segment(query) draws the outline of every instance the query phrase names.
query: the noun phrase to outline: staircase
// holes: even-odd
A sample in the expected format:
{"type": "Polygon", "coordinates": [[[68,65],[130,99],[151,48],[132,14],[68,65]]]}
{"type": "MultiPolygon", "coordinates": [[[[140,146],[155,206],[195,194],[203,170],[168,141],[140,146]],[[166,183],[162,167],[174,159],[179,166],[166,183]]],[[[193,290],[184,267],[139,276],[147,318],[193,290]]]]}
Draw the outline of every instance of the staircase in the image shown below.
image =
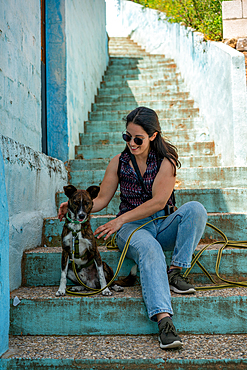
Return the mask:
{"type": "MultiPolygon", "coordinates": [[[[198,292],[192,296],[182,296],[172,293],[172,302],[174,310],[174,324],[183,338],[184,349],[165,351],[160,350],[157,340],[157,325],[148,320],[139,284],[106,298],[101,295],[85,298],[55,296],[60,277],[61,242],[60,237],[63,225],[55,218],[46,218],[43,224],[43,246],[25,253],[23,259],[23,286],[11,293],[11,308],[10,349],[0,363],[0,369],[70,369],[74,368],[91,369],[232,369],[236,367],[243,369],[247,367],[247,310],[247,291],[243,288],[198,292]],[[21,301],[16,307],[12,304],[16,295],[21,301]]],[[[125,128],[122,119],[130,111],[139,106],[146,106],[156,110],[165,136],[178,148],[182,167],[178,172],[176,187],[177,207],[191,200],[197,200],[205,206],[208,212],[208,221],[224,231],[230,240],[246,240],[246,214],[243,207],[246,196],[247,168],[221,167],[221,156],[216,156],[213,142],[196,105],[186,88],[174,61],[162,55],[151,55],[129,39],[123,38],[112,38],[109,44],[110,62],[88,120],[85,124],[85,133],[80,135],[80,144],[75,149],[75,160],[69,161],[68,167],[71,184],[84,189],[93,184],[100,185],[109,160],[124,149],[125,145],[120,134],[125,128]]],[[[247,280],[246,250],[230,249],[225,252],[221,265],[221,271],[224,277],[240,280],[247,280]]],[[[93,229],[113,218],[119,207],[119,191],[106,208],[92,217],[93,229]]],[[[120,255],[119,251],[108,251],[101,240],[98,245],[103,259],[115,270],[120,255]]],[[[213,247],[203,254],[201,261],[213,274],[218,247],[213,247]]],[[[196,266],[192,272],[191,279],[196,284],[209,284],[206,278],[196,266]]],[[[207,227],[198,250],[210,239],[218,239],[218,235],[207,227]]],[[[127,275],[134,262],[126,259],[119,275],[127,275]]],[[[66,199],[62,192],[56,195],[57,206],[66,199]]],[[[166,253],[169,262],[172,253],[166,253]]]]}

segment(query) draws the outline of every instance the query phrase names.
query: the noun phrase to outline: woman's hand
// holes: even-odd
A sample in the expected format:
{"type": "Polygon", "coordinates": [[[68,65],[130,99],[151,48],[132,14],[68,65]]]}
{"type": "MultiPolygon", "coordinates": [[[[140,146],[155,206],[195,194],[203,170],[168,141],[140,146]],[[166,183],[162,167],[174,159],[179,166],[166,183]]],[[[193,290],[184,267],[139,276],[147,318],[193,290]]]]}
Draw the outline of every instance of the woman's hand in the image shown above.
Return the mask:
{"type": "Polygon", "coordinates": [[[61,203],[58,214],[58,218],[60,221],[61,222],[63,218],[66,214],[68,210],[68,202],[65,202],[61,203]]]}
{"type": "Polygon", "coordinates": [[[121,228],[124,222],[122,222],[120,217],[118,217],[110,221],[105,224],[100,226],[95,230],[94,235],[95,237],[98,233],[97,239],[101,238],[104,235],[106,235],[104,239],[105,240],[109,238],[110,236],[121,228]]]}

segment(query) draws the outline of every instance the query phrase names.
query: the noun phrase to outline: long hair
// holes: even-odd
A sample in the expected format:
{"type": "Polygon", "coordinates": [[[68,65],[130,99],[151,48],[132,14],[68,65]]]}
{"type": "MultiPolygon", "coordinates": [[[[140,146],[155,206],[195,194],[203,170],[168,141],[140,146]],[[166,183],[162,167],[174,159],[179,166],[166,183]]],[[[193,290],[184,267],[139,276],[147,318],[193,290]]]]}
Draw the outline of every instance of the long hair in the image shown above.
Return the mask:
{"type": "Polygon", "coordinates": [[[156,138],[150,142],[151,149],[154,150],[158,159],[163,159],[164,157],[168,159],[172,165],[174,169],[174,176],[176,176],[176,167],[181,167],[181,163],[178,159],[177,148],[173,145],[164,139],[161,135],[161,129],[158,117],[155,111],[149,108],[143,107],[139,107],[129,113],[125,119],[126,123],[126,128],[130,122],[138,125],[142,127],[147,134],[151,137],[156,131],[157,133],[156,138]]]}

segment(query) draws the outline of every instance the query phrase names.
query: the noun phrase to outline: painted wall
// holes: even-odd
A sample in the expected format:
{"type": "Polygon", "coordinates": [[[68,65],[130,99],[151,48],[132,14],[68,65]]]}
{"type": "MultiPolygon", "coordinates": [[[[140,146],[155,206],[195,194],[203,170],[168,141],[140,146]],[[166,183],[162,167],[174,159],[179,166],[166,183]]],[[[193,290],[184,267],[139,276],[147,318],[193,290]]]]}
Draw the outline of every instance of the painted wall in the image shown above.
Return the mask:
{"type": "Polygon", "coordinates": [[[247,36],[247,0],[236,0],[232,1],[222,1],[222,8],[223,30],[223,38],[230,39],[232,38],[245,37],[247,36]]]}
{"type": "Polygon", "coordinates": [[[41,100],[40,48],[40,0],[27,1],[9,0],[0,0],[0,70],[0,133],[31,147],[35,150],[41,150],[41,112],[40,108],[41,100]]]}
{"type": "Polygon", "coordinates": [[[0,220],[0,313],[0,357],[8,348],[9,319],[9,268],[8,270],[9,262],[9,235],[8,212],[8,208],[6,192],[5,181],[4,164],[2,154],[0,149],[0,211],[1,215],[0,220]]]}
{"type": "MultiPolygon", "coordinates": [[[[212,138],[215,142],[217,153],[221,155],[223,166],[246,166],[247,160],[247,128],[246,121],[247,117],[246,108],[246,85],[244,55],[221,42],[203,42],[203,35],[181,25],[168,23],[163,14],[151,9],[146,9],[136,3],[121,0],[121,13],[118,18],[118,22],[123,30],[122,36],[130,35],[133,40],[142,46],[149,52],[153,54],[163,54],[174,59],[193,97],[200,108],[200,113],[205,119],[212,138]]],[[[114,36],[114,32],[109,28],[110,36],[114,36]]],[[[111,20],[107,20],[108,25],[111,20]]]]}
{"type": "Polygon", "coordinates": [[[84,123],[88,118],[88,112],[91,111],[91,107],[108,63],[107,38],[105,27],[106,23],[105,0],[60,0],[55,2],[51,0],[47,0],[47,8],[46,12],[47,22],[47,77],[48,81],[47,85],[48,107],[47,117],[48,133],[48,154],[64,161],[74,157],[74,146],[79,144],[79,133],[84,131],[84,123]]]}
{"type": "Polygon", "coordinates": [[[56,216],[55,195],[56,191],[63,191],[63,186],[67,184],[67,172],[63,163],[56,159],[49,157],[11,139],[1,135],[0,138],[0,147],[2,151],[4,162],[7,194],[9,211],[9,226],[10,230],[9,234],[10,242],[9,258],[10,266],[10,289],[12,290],[20,286],[21,282],[21,261],[24,250],[34,248],[41,244],[42,229],[44,217],[56,216]]]}

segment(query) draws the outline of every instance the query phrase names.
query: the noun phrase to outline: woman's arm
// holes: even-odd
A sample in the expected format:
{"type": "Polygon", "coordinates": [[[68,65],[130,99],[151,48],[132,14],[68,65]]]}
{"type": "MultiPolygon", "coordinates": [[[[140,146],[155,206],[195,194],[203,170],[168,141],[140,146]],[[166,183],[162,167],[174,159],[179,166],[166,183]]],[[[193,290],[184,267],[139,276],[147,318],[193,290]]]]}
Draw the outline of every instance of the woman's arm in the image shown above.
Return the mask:
{"type": "Polygon", "coordinates": [[[119,180],[117,171],[118,171],[119,160],[120,154],[119,154],[112,159],[107,167],[103,180],[100,186],[100,191],[97,197],[93,200],[93,204],[92,213],[94,213],[98,212],[107,206],[114,195],[117,189],[119,180]]]}
{"type": "MultiPolygon", "coordinates": [[[[100,191],[97,197],[93,201],[93,205],[92,214],[99,211],[106,207],[114,195],[117,189],[118,183],[118,175],[117,171],[118,171],[119,160],[120,154],[116,155],[110,162],[105,172],[104,178],[100,187],[100,191]]],[[[61,222],[67,212],[68,208],[68,202],[62,202],[59,209],[58,217],[61,222]]]]}
{"type": "Polygon", "coordinates": [[[127,212],[113,220],[97,228],[94,234],[95,235],[99,234],[98,237],[99,238],[106,234],[105,240],[112,234],[116,231],[120,229],[122,225],[128,222],[135,221],[144,218],[148,217],[153,214],[163,209],[167,203],[171,195],[175,185],[176,178],[174,175],[174,170],[172,164],[164,157],[160,169],[155,179],[153,184],[152,193],[153,197],[149,200],[132,210],[127,212]]]}

